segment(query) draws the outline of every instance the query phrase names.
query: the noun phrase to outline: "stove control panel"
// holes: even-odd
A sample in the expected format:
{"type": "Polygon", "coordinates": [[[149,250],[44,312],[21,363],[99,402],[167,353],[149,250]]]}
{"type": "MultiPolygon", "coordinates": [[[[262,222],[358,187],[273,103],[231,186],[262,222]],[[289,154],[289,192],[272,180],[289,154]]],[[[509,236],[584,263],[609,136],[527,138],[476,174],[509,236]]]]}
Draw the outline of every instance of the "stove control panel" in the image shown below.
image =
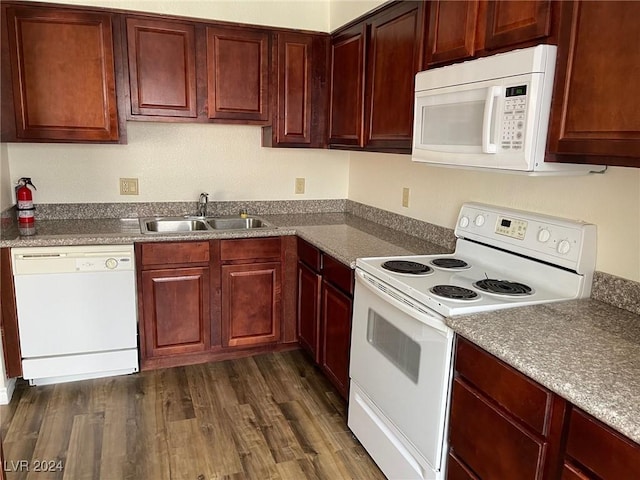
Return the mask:
{"type": "Polygon", "coordinates": [[[455,232],[457,237],[468,239],[564,267],[579,272],[584,268],[595,268],[596,228],[593,224],[534,213],[475,203],[465,203],[460,212],[455,232]]]}

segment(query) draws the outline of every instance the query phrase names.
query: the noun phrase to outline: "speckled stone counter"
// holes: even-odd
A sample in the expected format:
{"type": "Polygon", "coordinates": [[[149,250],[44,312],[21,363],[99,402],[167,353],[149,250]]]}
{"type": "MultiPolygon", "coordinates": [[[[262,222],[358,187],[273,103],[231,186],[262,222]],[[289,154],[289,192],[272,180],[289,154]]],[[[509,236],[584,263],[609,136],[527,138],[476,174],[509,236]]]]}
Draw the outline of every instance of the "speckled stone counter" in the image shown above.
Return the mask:
{"type": "Polygon", "coordinates": [[[528,376],[633,440],[640,443],[640,317],[632,313],[592,299],[585,299],[559,303],[515,308],[500,311],[447,318],[446,322],[454,331],[488,351],[528,376]]]}
{"type": "Polygon", "coordinates": [[[141,234],[138,219],[90,219],[38,220],[37,225],[37,235],[25,237],[19,236],[17,231],[5,230],[0,241],[0,247],[13,247],[112,244],[130,244],[136,242],[174,241],[241,238],[293,235],[298,235],[347,265],[354,267],[356,258],[370,256],[446,253],[449,249],[420,238],[408,235],[347,213],[309,213],[297,214],[259,215],[272,226],[258,229],[196,232],[168,234],[141,234]]]}

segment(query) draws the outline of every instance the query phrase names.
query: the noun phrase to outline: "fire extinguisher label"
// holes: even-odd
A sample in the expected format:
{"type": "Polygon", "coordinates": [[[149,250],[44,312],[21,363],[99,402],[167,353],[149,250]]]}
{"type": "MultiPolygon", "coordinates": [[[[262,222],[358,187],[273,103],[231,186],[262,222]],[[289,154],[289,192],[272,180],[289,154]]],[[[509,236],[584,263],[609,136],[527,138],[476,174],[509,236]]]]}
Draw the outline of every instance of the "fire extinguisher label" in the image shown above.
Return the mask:
{"type": "Polygon", "coordinates": [[[18,218],[33,218],[34,216],[34,209],[28,209],[26,210],[19,210],[18,213],[18,218]]]}
{"type": "Polygon", "coordinates": [[[29,209],[33,208],[33,202],[30,200],[24,201],[26,200],[18,200],[17,204],[17,208],[20,210],[21,209],[29,209]]]}

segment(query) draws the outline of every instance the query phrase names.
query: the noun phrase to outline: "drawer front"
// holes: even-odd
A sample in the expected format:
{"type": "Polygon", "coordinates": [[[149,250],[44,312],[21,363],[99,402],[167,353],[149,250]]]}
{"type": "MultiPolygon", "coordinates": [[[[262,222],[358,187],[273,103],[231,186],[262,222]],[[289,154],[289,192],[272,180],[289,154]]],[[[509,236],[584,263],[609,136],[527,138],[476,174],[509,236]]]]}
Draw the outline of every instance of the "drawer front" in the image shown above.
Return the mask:
{"type": "Polygon", "coordinates": [[[640,478],[640,446],[578,409],[574,409],[571,413],[569,431],[566,453],[604,480],[611,479],[623,479],[640,478]]]}
{"type": "Polygon", "coordinates": [[[279,260],[281,253],[281,241],[278,236],[273,238],[242,239],[230,240],[224,240],[220,242],[220,252],[222,261],[256,260],[263,260],[268,259],[279,260]]]}
{"type": "Polygon", "coordinates": [[[143,243],[141,246],[141,258],[140,263],[142,266],[155,265],[180,264],[193,263],[209,263],[209,242],[163,242],[161,243],[143,243]]]}
{"type": "Polygon", "coordinates": [[[450,428],[450,443],[453,453],[482,479],[528,479],[541,478],[543,467],[544,443],[533,437],[511,421],[499,410],[485,401],[480,395],[461,383],[460,379],[455,378],[453,389],[450,428]]]}
{"type": "Polygon", "coordinates": [[[323,270],[322,270],[324,279],[333,284],[349,295],[353,295],[354,285],[354,273],[352,269],[327,254],[323,254],[322,257],[323,270]]]}
{"type": "Polygon", "coordinates": [[[478,347],[462,338],[458,337],[455,369],[462,376],[470,383],[538,433],[546,436],[547,430],[547,420],[552,402],[552,393],[514,369],[478,347]]]}
{"type": "Polygon", "coordinates": [[[297,251],[299,260],[307,265],[317,272],[321,271],[321,255],[320,250],[315,247],[306,241],[298,238],[298,242],[297,251]]]}
{"type": "Polygon", "coordinates": [[[565,461],[562,470],[561,476],[561,480],[590,480],[588,476],[582,472],[579,468],[572,464],[565,461]]]}

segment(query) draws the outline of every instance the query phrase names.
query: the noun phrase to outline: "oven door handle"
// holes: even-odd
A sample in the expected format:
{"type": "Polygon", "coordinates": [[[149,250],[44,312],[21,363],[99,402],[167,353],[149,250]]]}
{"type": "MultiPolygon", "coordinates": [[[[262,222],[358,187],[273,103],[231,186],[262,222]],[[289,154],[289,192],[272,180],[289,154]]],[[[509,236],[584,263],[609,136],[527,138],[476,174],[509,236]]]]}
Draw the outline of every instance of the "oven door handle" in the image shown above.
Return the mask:
{"type": "Polygon", "coordinates": [[[431,312],[425,311],[426,307],[422,307],[405,295],[400,292],[395,291],[379,282],[371,276],[360,270],[356,269],[355,273],[357,282],[382,300],[430,327],[434,328],[447,336],[452,335],[452,330],[444,323],[443,318],[435,312],[431,312]],[[377,284],[382,286],[386,289],[384,291],[374,285],[377,284]]]}

